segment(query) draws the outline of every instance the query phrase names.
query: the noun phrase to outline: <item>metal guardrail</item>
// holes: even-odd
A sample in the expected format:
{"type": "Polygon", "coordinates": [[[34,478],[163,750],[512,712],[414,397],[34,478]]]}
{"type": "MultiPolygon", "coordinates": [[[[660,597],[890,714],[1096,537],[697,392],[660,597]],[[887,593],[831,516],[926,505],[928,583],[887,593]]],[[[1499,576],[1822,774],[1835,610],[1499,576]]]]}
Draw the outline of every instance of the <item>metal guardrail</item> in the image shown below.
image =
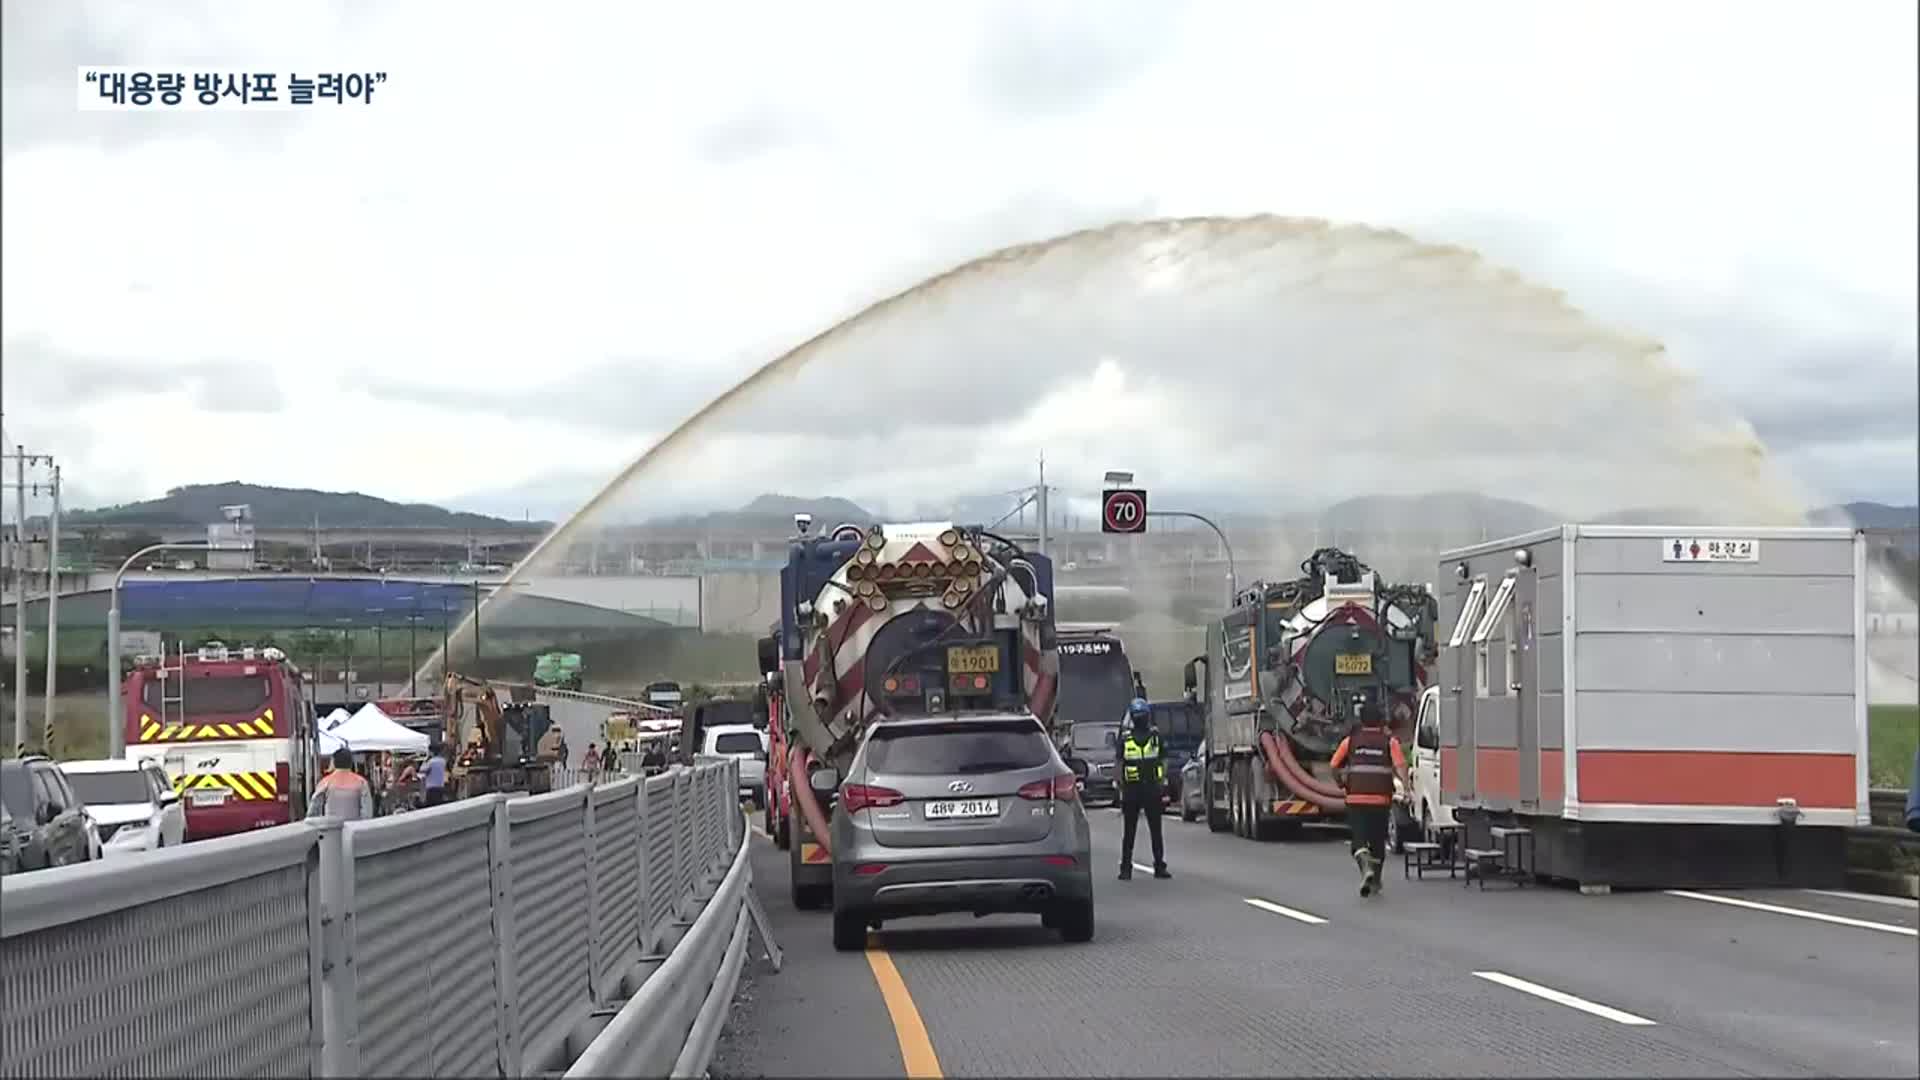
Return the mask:
{"type": "Polygon", "coordinates": [[[521,1076],[561,1071],[577,1053],[592,1071],[657,1074],[656,1060],[703,1070],[744,956],[744,936],[716,937],[717,920],[743,924],[742,890],[749,888],[736,762],[730,760],[533,796],[494,795],[367,822],[311,821],[186,846],[0,879],[0,1075],[26,1077],[132,1075],[521,1076]]]}

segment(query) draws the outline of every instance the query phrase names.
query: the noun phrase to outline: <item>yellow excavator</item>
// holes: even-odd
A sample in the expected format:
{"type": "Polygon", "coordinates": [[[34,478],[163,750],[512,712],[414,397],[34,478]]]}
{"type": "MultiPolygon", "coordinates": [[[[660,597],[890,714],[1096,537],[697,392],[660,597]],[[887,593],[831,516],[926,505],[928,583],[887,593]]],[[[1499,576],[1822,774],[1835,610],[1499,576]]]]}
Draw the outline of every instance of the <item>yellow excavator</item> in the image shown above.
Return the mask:
{"type": "Polygon", "coordinates": [[[494,688],[487,681],[448,671],[443,700],[443,747],[453,756],[448,781],[456,799],[498,791],[541,793],[551,790],[551,766],[534,758],[538,740],[552,721],[547,706],[517,700],[503,707],[494,688]],[[472,705],[473,723],[469,731],[467,723],[468,705],[472,705]]]}

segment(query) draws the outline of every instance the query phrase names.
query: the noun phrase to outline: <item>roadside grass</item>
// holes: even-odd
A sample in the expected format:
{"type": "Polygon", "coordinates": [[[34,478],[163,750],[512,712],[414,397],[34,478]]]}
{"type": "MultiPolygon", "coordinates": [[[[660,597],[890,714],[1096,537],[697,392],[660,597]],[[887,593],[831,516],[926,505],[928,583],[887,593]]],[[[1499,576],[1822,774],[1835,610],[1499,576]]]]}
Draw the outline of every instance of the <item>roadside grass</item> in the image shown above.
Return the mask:
{"type": "Polygon", "coordinates": [[[1874,705],[1869,707],[1869,782],[1871,786],[1907,790],[1911,782],[1916,749],[1920,747],[1920,705],[1874,705]]]}

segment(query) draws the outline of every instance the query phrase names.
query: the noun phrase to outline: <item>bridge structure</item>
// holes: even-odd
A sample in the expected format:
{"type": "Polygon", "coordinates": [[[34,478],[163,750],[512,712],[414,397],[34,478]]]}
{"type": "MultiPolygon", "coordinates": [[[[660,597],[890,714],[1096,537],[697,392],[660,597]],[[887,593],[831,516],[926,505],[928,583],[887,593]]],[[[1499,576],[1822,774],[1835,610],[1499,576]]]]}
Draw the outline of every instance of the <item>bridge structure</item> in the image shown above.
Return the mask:
{"type": "MultiPolygon", "coordinates": [[[[593,777],[543,795],[490,796],[359,823],[302,822],[172,849],[0,877],[0,1075],[610,1076],[615,1075],[1271,1075],[1277,1072],[1507,1075],[1558,1073],[1915,1075],[1920,904],[1893,897],[1794,889],[1583,896],[1548,888],[1485,892],[1452,879],[1389,875],[1392,896],[1361,901],[1342,835],[1260,844],[1171,816],[1164,827],[1172,880],[1155,880],[1142,860],[1128,882],[1112,874],[1129,860],[1114,810],[1086,807],[1100,924],[1094,941],[1069,945],[1035,919],[940,916],[881,926],[858,958],[834,951],[826,914],[794,908],[784,884],[791,858],[740,804],[740,762],[703,759],[653,777],[593,777]],[[1355,1015],[1388,1017],[1393,1038],[1354,1040],[1355,1015]]],[[[579,753],[613,710],[644,707],[623,698],[533,688],[579,753]]]]}

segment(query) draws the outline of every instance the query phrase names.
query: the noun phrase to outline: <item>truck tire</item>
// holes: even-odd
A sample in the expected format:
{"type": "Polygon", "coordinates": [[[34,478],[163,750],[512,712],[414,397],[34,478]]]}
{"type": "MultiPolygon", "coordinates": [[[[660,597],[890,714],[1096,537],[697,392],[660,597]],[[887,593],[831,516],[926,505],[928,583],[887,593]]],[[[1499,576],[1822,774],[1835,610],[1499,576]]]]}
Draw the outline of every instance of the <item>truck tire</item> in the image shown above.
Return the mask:
{"type": "Polygon", "coordinates": [[[1092,940],[1095,929],[1094,901],[1090,898],[1082,901],[1064,903],[1056,910],[1053,921],[1064,941],[1071,943],[1084,943],[1092,940]]]}
{"type": "Polygon", "coordinates": [[[1219,809],[1216,803],[1218,792],[1218,782],[1215,777],[1210,758],[1203,780],[1203,790],[1205,794],[1203,812],[1206,818],[1209,830],[1214,833],[1227,832],[1230,826],[1229,815],[1219,809]]]}

